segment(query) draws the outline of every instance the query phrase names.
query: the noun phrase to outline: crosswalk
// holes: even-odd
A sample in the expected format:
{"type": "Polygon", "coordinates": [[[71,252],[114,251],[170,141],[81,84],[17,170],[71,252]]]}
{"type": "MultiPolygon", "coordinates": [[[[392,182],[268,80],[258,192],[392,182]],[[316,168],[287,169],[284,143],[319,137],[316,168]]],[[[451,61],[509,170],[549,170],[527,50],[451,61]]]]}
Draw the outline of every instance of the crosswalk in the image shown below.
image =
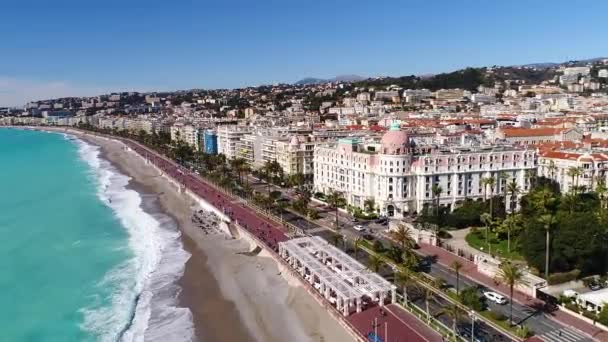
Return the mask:
{"type": "Polygon", "coordinates": [[[538,336],[541,339],[546,342],[590,342],[594,340],[586,336],[581,333],[569,328],[561,328],[563,329],[554,330],[538,336]]]}

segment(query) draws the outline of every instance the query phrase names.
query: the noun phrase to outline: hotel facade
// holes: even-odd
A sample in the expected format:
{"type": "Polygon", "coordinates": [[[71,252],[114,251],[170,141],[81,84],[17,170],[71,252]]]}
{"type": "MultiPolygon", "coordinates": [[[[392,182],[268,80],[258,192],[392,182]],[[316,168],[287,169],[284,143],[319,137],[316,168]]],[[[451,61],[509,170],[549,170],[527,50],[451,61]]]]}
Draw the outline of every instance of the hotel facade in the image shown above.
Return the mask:
{"type": "Polygon", "coordinates": [[[432,192],[433,185],[439,185],[442,191],[438,198],[440,205],[453,208],[466,199],[482,200],[485,194],[497,194],[505,192],[507,183],[516,180],[523,194],[531,188],[527,170],[537,170],[537,156],[535,150],[522,147],[481,146],[473,147],[467,146],[430,148],[426,146],[415,146],[410,140],[408,134],[400,129],[399,125],[393,124],[380,141],[364,142],[354,138],[344,138],[335,143],[320,144],[315,146],[314,159],[314,188],[316,192],[328,193],[332,191],[340,191],[349,205],[363,208],[365,199],[374,199],[379,214],[391,217],[402,217],[408,214],[418,213],[427,205],[431,205],[436,199],[432,192]],[[485,190],[481,180],[488,177],[492,177],[497,180],[494,187],[485,190]]]}

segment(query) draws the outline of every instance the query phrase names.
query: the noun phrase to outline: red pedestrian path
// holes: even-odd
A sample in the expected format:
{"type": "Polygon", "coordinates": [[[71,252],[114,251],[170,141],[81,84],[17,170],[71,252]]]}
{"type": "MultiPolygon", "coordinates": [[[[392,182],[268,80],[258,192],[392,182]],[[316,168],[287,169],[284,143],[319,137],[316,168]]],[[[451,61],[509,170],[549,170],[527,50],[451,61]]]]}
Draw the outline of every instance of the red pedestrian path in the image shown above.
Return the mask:
{"type": "Polygon", "coordinates": [[[370,333],[375,334],[384,342],[438,342],[442,341],[442,337],[423,323],[413,316],[394,304],[390,304],[383,308],[376,306],[350,316],[346,319],[359,331],[359,333],[367,338],[370,333]]]}
{"type": "Polygon", "coordinates": [[[215,188],[197,176],[173,162],[161,156],[150,150],[130,141],[124,141],[129,147],[145,158],[146,158],[169,176],[215,207],[221,210],[234,221],[254,235],[274,251],[278,253],[278,243],[284,241],[289,240],[280,225],[268,219],[258,216],[254,210],[246,206],[229,195],[215,188]]]}
{"type": "MultiPolygon", "coordinates": [[[[509,289],[506,285],[496,281],[490,277],[479,272],[475,264],[469,260],[458,256],[439,247],[423,243],[419,243],[420,248],[419,251],[423,254],[430,256],[434,256],[439,264],[448,267],[456,260],[460,262],[463,266],[459,273],[489,288],[491,288],[507,296],[509,293],[509,289]]],[[[556,310],[547,314],[548,316],[566,326],[573,327],[593,337],[599,341],[608,342],[608,332],[607,332],[569,314],[559,310],[556,310]]],[[[514,291],[514,301],[531,307],[538,307],[544,305],[544,302],[518,291],[514,291]]]]}

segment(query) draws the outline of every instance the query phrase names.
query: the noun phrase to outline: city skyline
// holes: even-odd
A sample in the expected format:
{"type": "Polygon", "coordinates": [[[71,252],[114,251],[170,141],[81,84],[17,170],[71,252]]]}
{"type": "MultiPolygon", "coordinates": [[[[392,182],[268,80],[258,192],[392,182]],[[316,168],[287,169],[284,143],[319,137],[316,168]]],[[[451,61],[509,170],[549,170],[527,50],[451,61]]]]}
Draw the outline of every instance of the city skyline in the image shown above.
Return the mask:
{"type": "Polygon", "coordinates": [[[306,5],[269,1],[253,5],[238,1],[227,4],[195,3],[172,6],[158,2],[132,2],[126,5],[113,1],[88,5],[85,10],[69,0],[51,4],[34,2],[6,5],[6,14],[0,28],[2,63],[0,67],[0,106],[19,106],[30,100],[67,96],[89,96],[115,91],[159,91],[199,88],[232,88],[279,83],[292,83],[307,77],[328,78],[344,74],[355,74],[367,77],[438,73],[451,71],[470,66],[515,65],[542,62],[557,62],[606,56],[606,51],[600,43],[608,29],[601,24],[601,15],[608,8],[606,4],[586,2],[573,9],[560,0],[549,7],[539,2],[481,5],[476,0],[457,4],[445,1],[428,4],[408,2],[357,3],[338,1],[327,4],[320,2],[306,5]],[[585,25],[567,25],[578,11],[585,16],[585,25]],[[21,20],[27,14],[27,25],[21,20]]]}

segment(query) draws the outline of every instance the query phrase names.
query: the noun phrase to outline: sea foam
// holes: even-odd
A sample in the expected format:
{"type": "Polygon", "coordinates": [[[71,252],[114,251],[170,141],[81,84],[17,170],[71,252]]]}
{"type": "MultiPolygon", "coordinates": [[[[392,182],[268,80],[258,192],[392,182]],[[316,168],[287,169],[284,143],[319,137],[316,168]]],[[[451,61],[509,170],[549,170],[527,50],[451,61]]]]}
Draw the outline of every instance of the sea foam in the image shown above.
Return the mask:
{"type": "Polygon", "coordinates": [[[109,305],[99,305],[99,298],[88,308],[83,308],[84,318],[82,328],[98,337],[99,341],[192,341],[194,334],[192,315],[189,309],[177,307],[177,300],[180,290],[176,283],[183,274],[186,262],[191,255],[183,249],[179,231],[173,220],[164,214],[149,214],[142,209],[142,196],[137,192],[127,188],[130,178],[122,174],[107,161],[99,158],[100,148],[76,139],[79,149],[80,157],[88,164],[92,171],[91,175],[98,184],[98,196],[114,213],[128,233],[128,246],[132,253],[132,257],[107,273],[99,286],[113,288],[109,305]]]}

